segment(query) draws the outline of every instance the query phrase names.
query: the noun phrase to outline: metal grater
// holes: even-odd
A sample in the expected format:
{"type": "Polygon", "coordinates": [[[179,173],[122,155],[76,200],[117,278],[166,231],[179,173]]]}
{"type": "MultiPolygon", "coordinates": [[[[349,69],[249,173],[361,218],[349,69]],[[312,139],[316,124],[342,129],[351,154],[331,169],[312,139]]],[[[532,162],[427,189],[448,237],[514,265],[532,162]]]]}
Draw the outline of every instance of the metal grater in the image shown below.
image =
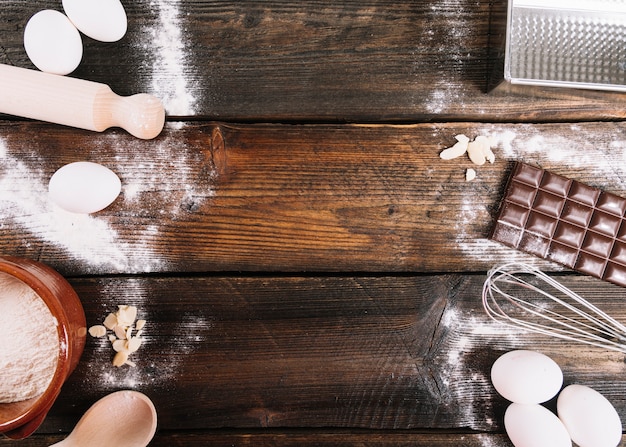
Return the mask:
{"type": "Polygon", "coordinates": [[[626,0],[509,0],[504,78],[512,83],[544,85],[626,91],[626,0]]]}

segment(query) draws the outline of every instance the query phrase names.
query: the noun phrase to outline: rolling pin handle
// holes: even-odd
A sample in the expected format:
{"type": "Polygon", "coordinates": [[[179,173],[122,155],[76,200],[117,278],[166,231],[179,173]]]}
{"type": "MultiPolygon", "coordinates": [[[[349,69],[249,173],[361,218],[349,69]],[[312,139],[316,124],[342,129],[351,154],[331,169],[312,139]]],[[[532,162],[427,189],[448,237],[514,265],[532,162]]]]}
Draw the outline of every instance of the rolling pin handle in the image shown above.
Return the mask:
{"type": "Polygon", "coordinates": [[[143,93],[125,97],[119,96],[109,90],[107,99],[102,99],[109,106],[101,108],[106,118],[101,120],[95,119],[98,124],[98,130],[102,131],[110,127],[120,127],[124,129],[134,136],[143,139],[152,139],[159,135],[164,126],[165,120],[165,113],[163,105],[159,99],[151,95],[143,93]]]}

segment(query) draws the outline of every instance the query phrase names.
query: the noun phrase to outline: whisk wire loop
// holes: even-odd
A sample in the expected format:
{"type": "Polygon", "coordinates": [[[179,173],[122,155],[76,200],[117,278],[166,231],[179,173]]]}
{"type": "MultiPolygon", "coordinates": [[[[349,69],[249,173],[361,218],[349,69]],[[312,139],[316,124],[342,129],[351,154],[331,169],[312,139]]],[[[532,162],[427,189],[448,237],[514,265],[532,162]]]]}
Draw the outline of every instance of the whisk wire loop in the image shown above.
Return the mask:
{"type": "Polygon", "coordinates": [[[533,266],[521,263],[510,263],[490,269],[482,291],[482,303],[487,314],[496,321],[525,329],[530,331],[571,341],[581,342],[600,347],[626,353],[626,326],[554,279],[533,266]],[[550,309],[556,305],[559,311],[550,309]]]}

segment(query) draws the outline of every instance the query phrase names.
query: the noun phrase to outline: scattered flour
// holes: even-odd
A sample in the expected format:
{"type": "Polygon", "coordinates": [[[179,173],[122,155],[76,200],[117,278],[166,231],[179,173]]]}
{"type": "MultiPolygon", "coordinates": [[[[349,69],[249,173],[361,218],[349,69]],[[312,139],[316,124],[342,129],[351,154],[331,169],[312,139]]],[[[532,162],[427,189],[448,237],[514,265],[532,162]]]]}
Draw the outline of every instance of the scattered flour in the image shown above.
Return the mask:
{"type": "MultiPolygon", "coordinates": [[[[148,242],[152,239],[149,230],[140,243],[141,247],[133,247],[118,240],[118,235],[106,219],[66,212],[49,201],[47,188],[48,180],[41,171],[34,169],[19,159],[6,154],[6,149],[0,161],[0,209],[4,218],[0,226],[9,228],[17,226],[34,238],[41,239],[67,251],[78,261],[83,261],[89,266],[98,267],[109,266],[121,271],[152,270],[158,262],[153,253],[146,254],[148,242]]],[[[28,237],[25,237],[24,245],[29,246],[28,237]]],[[[0,140],[0,148],[5,144],[0,140]]]]}
{"type": "Polygon", "coordinates": [[[484,132],[495,140],[502,157],[510,160],[521,159],[539,164],[544,164],[548,163],[555,166],[562,164],[570,168],[584,168],[592,166],[606,173],[609,177],[600,179],[604,183],[613,179],[621,180],[626,173],[626,165],[622,163],[616,163],[614,158],[606,156],[609,147],[612,154],[622,153],[622,161],[626,161],[626,140],[619,138],[619,135],[607,135],[606,130],[601,131],[592,126],[588,127],[572,124],[567,128],[563,128],[563,133],[559,133],[555,128],[546,128],[542,126],[530,124],[522,124],[514,126],[491,125],[485,127],[484,132]]]}
{"type": "MultiPolygon", "coordinates": [[[[465,19],[477,9],[476,2],[471,0],[438,0],[430,4],[425,16],[424,23],[431,24],[431,28],[427,28],[423,40],[431,50],[435,52],[436,61],[445,61],[446,67],[440,70],[440,78],[423,103],[424,98],[418,99],[428,113],[435,115],[443,113],[448,113],[452,110],[457,113],[465,109],[470,102],[463,97],[466,91],[459,77],[462,72],[461,68],[465,61],[470,60],[472,54],[467,51],[467,42],[471,40],[475,31],[467,24],[473,21],[465,19]],[[448,66],[452,62],[453,66],[448,66]]],[[[423,60],[416,63],[423,63],[423,60]]]]}
{"type": "MultiPolygon", "coordinates": [[[[152,286],[145,283],[150,280],[142,277],[130,277],[123,280],[109,278],[100,280],[101,293],[114,302],[126,302],[136,306],[141,317],[149,322],[142,335],[142,349],[134,354],[135,368],[116,368],[111,365],[111,344],[106,338],[89,338],[88,342],[95,344],[90,352],[94,359],[83,363],[89,367],[89,372],[84,375],[87,382],[98,388],[104,386],[113,391],[121,388],[128,389],[138,389],[151,388],[170,389],[181,375],[189,355],[194,353],[211,335],[214,324],[205,312],[185,312],[178,314],[174,312],[165,312],[172,319],[165,324],[163,317],[154,314],[159,308],[152,291],[152,286]],[[170,333],[165,344],[164,339],[155,337],[154,333],[165,333],[170,333]],[[153,321],[160,321],[159,325],[171,325],[171,329],[160,327],[153,321]],[[158,348],[145,349],[145,347],[158,342],[158,348]],[[145,352],[150,352],[149,358],[145,352]]],[[[111,310],[108,302],[102,302],[102,315],[106,315],[111,310]]],[[[96,321],[87,324],[100,322],[96,321]]]]}
{"type": "Polygon", "coordinates": [[[151,52],[153,56],[152,79],[152,94],[162,99],[167,115],[184,116],[193,115],[197,100],[192,93],[192,87],[189,83],[188,60],[190,50],[184,40],[185,32],[183,28],[180,7],[180,0],[151,0],[148,5],[158,13],[158,20],[155,25],[147,29],[144,35],[149,36],[140,44],[143,51],[151,52]]]}
{"type": "MultiPolygon", "coordinates": [[[[99,273],[105,270],[123,273],[141,273],[159,271],[167,267],[162,254],[155,251],[161,234],[159,223],[179,218],[181,213],[191,213],[213,195],[213,171],[199,173],[198,166],[204,165],[203,154],[187,147],[178,139],[174,142],[170,136],[149,143],[150,161],[139,162],[140,150],[135,151],[130,137],[116,133],[106,133],[93,141],[94,150],[101,146],[114,151],[118,166],[107,166],[122,178],[122,193],[116,202],[121,208],[119,217],[106,215],[106,210],[101,214],[87,215],[69,213],[56,206],[49,200],[47,191],[49,176],[36,166],[46,166],[46,161],[39,160],[31,154],[23,157],[15,155],[15,151],[9,151],[4,140],[0,138],[0,214],[4,217],[0,222],[0,231],[4,228],[12,232],[24,232],[22,246],[28,248],[34,240],[39,240],[67,254],[75,261],[81,263],[81,273],[99,273]],[[136,225],[130,238],[124,239],[119,232],[125,229],[124,216],[126,209],[132,209],[134,218],[149,217],[150,223],[144,226],[136,225]],[[162,176],[164,172],[175,173],[167,177],[162,176]]],[[[26,148],[19,153],[28,153],[26,148]]]]}
{"type": "Polygon", "coordinates": [[[520,344],[520,336],[524,332],[520,329],[508,326],[492,321],[485,313],[478,317],[474,315],[447,309],[441,325],[449,331],[450,344],[442,351],[442,363],[439,368],[443,384],[450,394],[449,399],[458,407],[458,411],[463,419],[462,424],[476,430],[488,430],[498,423],[489,417],[490,412],[489,401],[484,397],[494,392],[488,371],[479,369],[463,360],[473,358],[468,353],[475,349],[484,350],[484,346],[489,343],[505,345],[509,349],[516,349],[520,344]]]}
{"type": "MultiPolygon", "coordinates": [[[[500,160],[520,160],[548,167],[566,166],[570,168],[587,168],[593,166],[593,172],[603,172],[602,179],[587,179],[591,182],[596,181],[605,189],[623,188],[626,177],[626,140],[618,138],[613,135],[606,136],[606,130],[601,135],[597,128],[573,125],[559,133],[552,127],[548,129],[542,126],[530,124],[510,125],[485,125],[479,133],[493,139],[496,158],[500,160]],[[623,154],[619,162],[606,154],[608,147],[612,154],[619,153],[623,154]]],[[[521,261],[533,264],[537,262],[539,258],[513,250],[507,251],[506,258],[496,259],[496,253],[500,253],[501,244],[485,238],[477,239],[472,236],[475,232],[468,229],[491,222],[494,218],[487,207],[477,206],[476,191],[471,188],[464,188],[461,209],[454,224],[457,244],[466,256],[483,261],[488,254],[493,263],[521,261]]],[[[494,196],[489,205],[497,205],[498,197],[494,196]]]]}
{"type": "Polygon", "coordinates": [[[0,383],[0,402],[4,403],[21,401],[38,396],[46,390],[55,373],[59,350],[59,339],[57,331],[57,322],[43,301],[30,287],[6,273],[0,272],[0,327],[2,331],[0,338],[0,369],[2,376],[0,383]]]}

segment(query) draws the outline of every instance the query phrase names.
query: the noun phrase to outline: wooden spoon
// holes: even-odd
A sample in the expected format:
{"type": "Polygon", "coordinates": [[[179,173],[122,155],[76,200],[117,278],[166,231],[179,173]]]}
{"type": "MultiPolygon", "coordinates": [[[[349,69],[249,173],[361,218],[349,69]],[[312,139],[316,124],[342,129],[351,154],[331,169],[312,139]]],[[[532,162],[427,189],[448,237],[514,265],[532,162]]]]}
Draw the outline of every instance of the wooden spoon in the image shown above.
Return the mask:
{"type": "Polygon", "coordinates": [[[86,446],[93,447],[146,447],[155,434],[157,422],[157,416],[155,408],[151,400],[143,394],[135,391],[125,390],[107,395],[98,401],[84,414],[68,437],[50,447],[82,447],[86,446]]]}

